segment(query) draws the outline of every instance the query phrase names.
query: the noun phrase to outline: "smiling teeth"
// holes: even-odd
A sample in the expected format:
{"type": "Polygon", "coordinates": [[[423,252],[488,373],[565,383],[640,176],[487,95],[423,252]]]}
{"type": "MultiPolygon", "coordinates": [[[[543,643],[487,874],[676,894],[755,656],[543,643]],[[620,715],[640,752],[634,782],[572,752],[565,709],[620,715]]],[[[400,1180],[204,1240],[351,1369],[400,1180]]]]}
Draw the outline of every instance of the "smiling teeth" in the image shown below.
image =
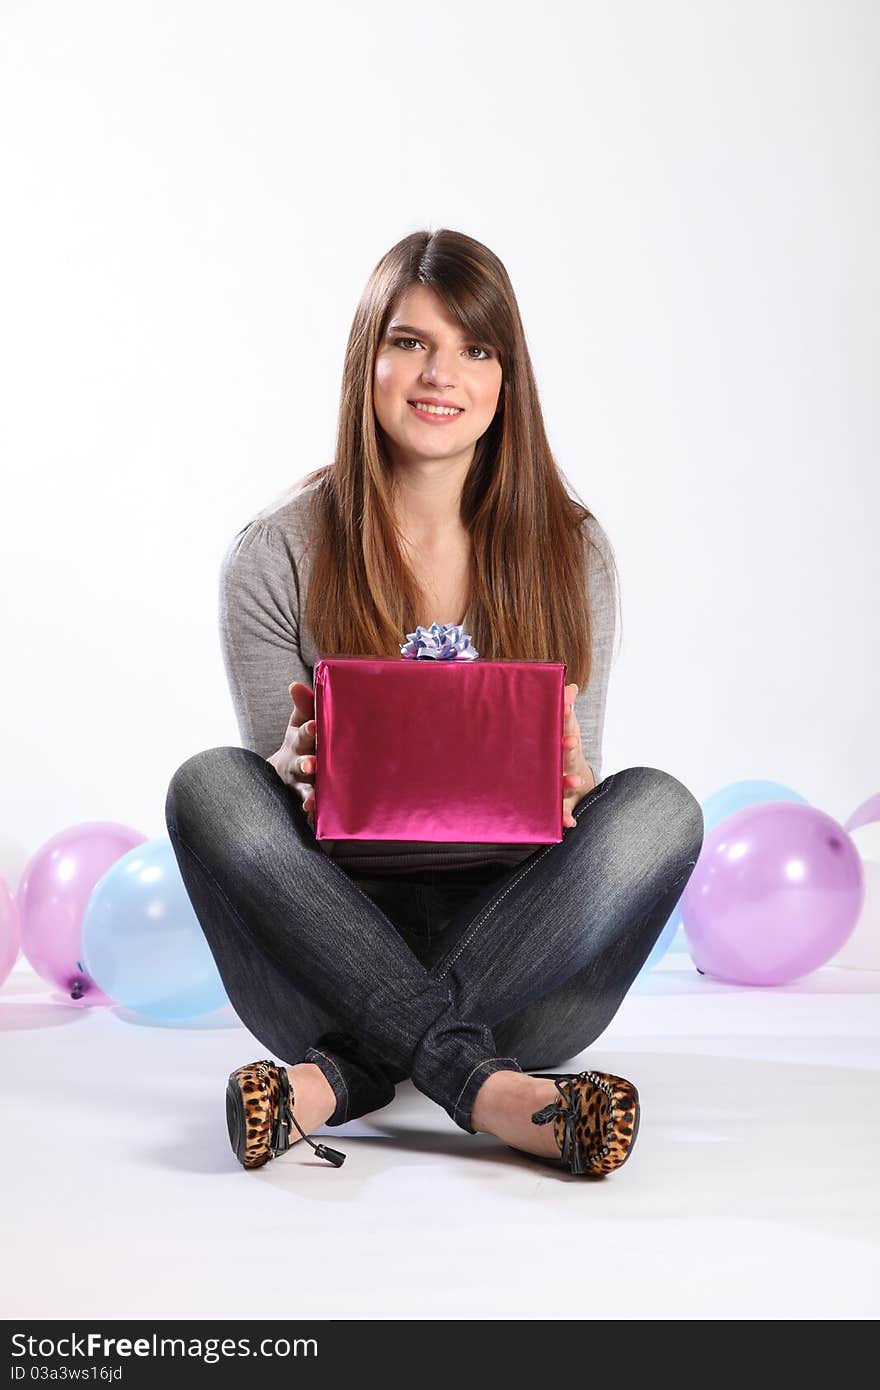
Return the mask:
{"type": "Polygon", "coordinates": [[[461,413],[459,408],[442,407],[413,402],[416,409],[427,413],[450,415],[461,413]]]}

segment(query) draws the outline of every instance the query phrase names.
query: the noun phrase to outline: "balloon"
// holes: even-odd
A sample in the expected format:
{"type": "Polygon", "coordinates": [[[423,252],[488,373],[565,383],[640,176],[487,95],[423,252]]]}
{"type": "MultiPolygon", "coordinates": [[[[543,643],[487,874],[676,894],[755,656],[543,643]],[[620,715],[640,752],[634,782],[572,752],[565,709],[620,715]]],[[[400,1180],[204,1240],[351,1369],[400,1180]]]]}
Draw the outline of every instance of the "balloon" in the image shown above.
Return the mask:
{"type": "Polygon", "coordinates": [[[228,996],[182,880],[170,840],[164,838],[148,841],[129,851],[108,870],[93,891],[84,916],[82,937],[84,960],[92,978],[120,1004],[156,1019],[182,1020],[214,1010],[228,1002],[228,996]]]}
{"type": "Polygon", "coordinates": [[[692,958],[699,971],[723,981],[750,985],[785,984],[824,965],[844,944],[855,927],[864,898],[864,877],[858,852],[851,838],[833,818],[812,806],[787,802],[766,802],[737,812],[717,825],[707,837],[682,899],[681,912],[692,958]]]}
{"type": "Polygon", "coordinates": [[[668,950],[669,954],[683,953],[689,956],[687,936],[686,936],[681,918],[680,912],[677,908],[673,918],[678,929],[673,935],[668,950]]]}
{"type": "Polygon", "coordinates": [[[20,949],[20,927],[17,903],[8,883],[4,878],[0,878],[0,986],[6,980],[15,965],[20,949]]]}
{"type": "Polygon", "coordinates": [[[876,794],[865,801],[853,812],[844,824],[844,828],[851,832],[856,829],[870,823],[880,821],[880,794],[876,794]]]}
{"type": "Polygon", "coordinates": [[[46,842],[30,859],[24,869],[17,896],[20,917],[22,950],[35,971],[46,981],[58,985],[75,1001],[81,1000],[86,1004],[108,1004],[112,1002],[88,975],[81,954],[81,933],[83,914],[95,884],[116,860],[147,837],[131,827],[113,822],[89,822],[68,827],[46,842]]]}
{"type": "Polygon", "coordinates": [[[880,864],[880,821],[864,823],[850,833],[850,836],[857,848],[863,863],[868,862],[880,864]]]}
{"type": "MultiPolygon", "coordinates": [[[[766,780],[745,780],[726,785],[710,796],[702,805],[704,824],[704,840],[716,825],[733,813],[752,805],[774,800],[778,801],[807,804],[801,794],[782,784],[766,780]]],[[[681,916],[682,899],[680,897],[661,934],[638,974],[647,973],[667,951],[688,951],[688,943],[681,916]]]]}
{"type": "Polygon", "coordinates": [[[771,802],[781,802],[797,804],[809,804],[804,796],[783,784],[769,780],[753,779],[728,784],[711,795],[703,805],[704,831],[705,836],[718,824],[733,814],[750,806],[771,802]]]}
{"type": "Polygon", "coordinates": [[[851,838],[860,856],[865,883],[864,902],[854,931],[841,950],[831,961],[832,965],[855,970],[880,970],[880,821],[871,821],[862,825],[851,832],[851,838]]]}

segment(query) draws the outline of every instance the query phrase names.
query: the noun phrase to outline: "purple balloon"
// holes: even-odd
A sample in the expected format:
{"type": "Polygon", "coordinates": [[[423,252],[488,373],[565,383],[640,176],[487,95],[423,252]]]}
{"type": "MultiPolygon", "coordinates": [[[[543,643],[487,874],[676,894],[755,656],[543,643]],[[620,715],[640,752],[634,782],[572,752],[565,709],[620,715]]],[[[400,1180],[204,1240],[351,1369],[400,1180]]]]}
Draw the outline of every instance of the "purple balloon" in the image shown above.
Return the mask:
{"type": "Polygon", "coordinates": [[[824,965],[838,952],[855,929],[865,896],[864,875],[860,855],[848,833],[832,817],[810,805],[787,802],[764,802],[739,811],[724,819],[707,835],[681,901],[681,915],[692,958],[699,971],[723,981],[749,985],[776,985],[788,983],[824,965]]]}
{"type": "Polygon", "coordinates": [[[880,794],[876,794],[865,801],[852,813],[844,824],[844,828],[849,832],[864,825],[880,820],[880,794]]]}
{"type": "Polygon", "coordinates": [[[12,970],[18,956],[21,943],[19,917],[15,896],[5,879],[0,878],[0,985],[4,982],[12,970]]]}
{"type": "Polygon", "coordinates": [[[88,822],[67,828],[46,842],[33,856],[24,869],[17,895],[23,952],[41,978],[60,987],[72,1000],[90,1004],[113,1004],[113,1000],[98,987],[82,965],[81,930],[83,917],[93,889],[107,870],[128,851],[145,842],[147,837],[130,827],[112,822],[88,822]]]}

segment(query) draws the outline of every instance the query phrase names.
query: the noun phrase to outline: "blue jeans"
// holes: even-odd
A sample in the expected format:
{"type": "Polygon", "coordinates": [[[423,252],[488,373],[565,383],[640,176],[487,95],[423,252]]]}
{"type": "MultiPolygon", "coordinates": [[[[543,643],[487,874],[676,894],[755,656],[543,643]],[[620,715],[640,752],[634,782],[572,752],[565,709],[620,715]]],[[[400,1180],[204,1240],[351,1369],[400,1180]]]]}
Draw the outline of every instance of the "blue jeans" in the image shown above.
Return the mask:
{"type": "Polygon", "coordinates": [[[340,1125],[390,1103],[397,1083],[408,1078],[469,1134],[476,1092],[495,1070],[544,1071],[577,1054],[603,1032],[621,1004],[685,888],[703,843],[701,805],[678,780],[657,768],[632,767],[607,776],[579,804],[561,842],[539,847],[516,867],[450,874],[428,870],[411,880],[366,880],[361,883],[320,849],[298,797],[263,757],[242,747],[217,747],[194,754],[175,771],[167,791],[166,824],[183,880],[233,1007],[248,1029],[281,1061],[314,1061],[325,1074],[338,1100],[329,1125],[340,1125]]]}

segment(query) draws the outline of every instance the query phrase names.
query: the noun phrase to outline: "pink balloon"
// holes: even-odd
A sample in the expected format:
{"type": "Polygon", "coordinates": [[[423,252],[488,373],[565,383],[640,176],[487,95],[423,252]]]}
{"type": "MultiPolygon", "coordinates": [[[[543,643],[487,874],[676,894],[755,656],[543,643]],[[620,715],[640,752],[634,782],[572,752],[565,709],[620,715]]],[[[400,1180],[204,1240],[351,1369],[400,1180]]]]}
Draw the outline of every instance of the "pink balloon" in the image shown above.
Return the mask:
{"type": "Polygon", "coordinates": [[[25,867],[17,893],[22,948],[33,969],[46,981],[57,985],[73,999],[89,1004],[113,1004],[113,1000],[96,985],[82,965],[81,923],[93,889],[103,875],[118,859],[148,838],[129,826],[111,822],[91,822],[75,825],[55,835],[36,852],[25,867]]]}
{"type": "Polygon", "coordinates": [[[21,944],[19,917],[16,900],[6,879],[0,878],[0,986],[4,982],[11,972],[18,956],[21,944]]]}
{"type": "Polygon", "coordinates": [[[832,817],[810,805],[787,802],[766,802],[742,809],[721,821],[707,836],[681,901],[681,916],[692,959],[699,970],[722,981],[751,985],[776,985],[790,982],[824,965],[837,953],[855,929],[865,896],[864,875],[858,850],[846,831],[832,817]]]}
{"type": "Polygon", "coordinates": [[[849,832],[864,825],[880,820],[880,793],[869,798],[853,811],[844,824],[844,828],[849,832]]]}

